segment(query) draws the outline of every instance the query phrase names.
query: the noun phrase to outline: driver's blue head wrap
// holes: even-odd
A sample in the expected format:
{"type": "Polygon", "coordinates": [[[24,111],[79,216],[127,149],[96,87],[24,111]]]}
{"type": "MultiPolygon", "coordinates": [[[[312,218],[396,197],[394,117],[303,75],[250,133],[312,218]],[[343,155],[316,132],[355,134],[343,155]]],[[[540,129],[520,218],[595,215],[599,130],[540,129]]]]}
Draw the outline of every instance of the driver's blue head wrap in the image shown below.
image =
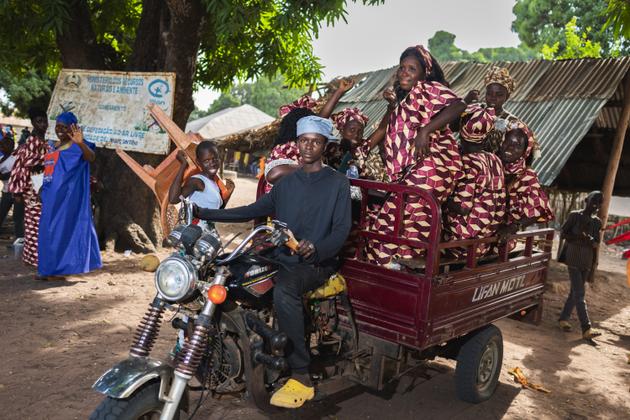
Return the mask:
{"type": "Polygon", "coordinates": [[[332,129],[333,128],[332,123],[329,119],[323,118],[316,116],[311,115],[302,118],[298,120],[297,125],[296,133],[298,137],[303,134],[312,133],[319,134],[323,136],[329,140],[336,140],[336,136],[333,136],[332,129]]]}

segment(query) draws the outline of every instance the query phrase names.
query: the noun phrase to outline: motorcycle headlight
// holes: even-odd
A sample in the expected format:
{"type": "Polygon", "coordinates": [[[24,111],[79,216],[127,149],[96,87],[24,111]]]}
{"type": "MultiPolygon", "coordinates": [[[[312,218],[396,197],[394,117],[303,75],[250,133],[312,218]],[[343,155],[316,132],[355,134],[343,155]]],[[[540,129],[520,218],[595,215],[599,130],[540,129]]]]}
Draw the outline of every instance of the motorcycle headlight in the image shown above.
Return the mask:
{"type": "Polygon", "coordinates": [[[209,261],[213,260],[216,256],[221,246],[221,242],[216,233],[210,232],[201,236],[197,241],[194,246],[194,255],[197,257],[205,256],[209,261]]]}
{"type": "Polygon", "coordinates": [[[195,284],[197,280],[197,272],[193,265],[184,258],[177,256],[171,256],[163,261],[159,266],[155,274],[155,285],[158,292],[165,299],[171,301],[178,301],[184,298],[195,289],[195,284]]]}

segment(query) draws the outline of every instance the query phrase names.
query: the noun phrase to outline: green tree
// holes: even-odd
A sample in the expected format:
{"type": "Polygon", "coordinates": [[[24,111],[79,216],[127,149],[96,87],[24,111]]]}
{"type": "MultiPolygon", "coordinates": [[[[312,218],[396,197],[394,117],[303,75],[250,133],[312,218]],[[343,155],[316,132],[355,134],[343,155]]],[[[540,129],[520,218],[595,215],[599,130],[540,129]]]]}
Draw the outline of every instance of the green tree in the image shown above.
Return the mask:
{"type": "Polygon", "coordinates": [[[630,3],[626,0],[609,0],[605,14],[608,18],[604,27],[606,29],[612,27],[615,38],[623,37],[626,39],[630,39],[630,3]]]}
{"type": "Polygon", "coordinates": [[[551,45],[544,44],[541,51],[544,58],[548,60],[557,59],[592,58],[600,58],[601,54],[602,48],[599,42],[594,42],[589,39],[591,31],[589,27],[581,34],[577,32],[577,17],[573,17],[565,26],[564,38],[551,45]],[[564,50],[560,52],[560,45],[561,41],[564,45],[564,50]]]}
{"type": "Polygon", "coordinates": [[[0,85],[6,96],[6,100],[0,100],[0,109],[4,115],[10,115],[17,111],[19,115],[24,116],[29,107],[34,106],[42,109],[46,109],[51,93],[53,84],[53,80],[45,74],[32,70],[27,70],[22,74],[16,75],[5,69],[0,69],[0,85]]]}
{"type": "Polygon", "coordinates": [[[295,88],[289,88],[285,83],[283,77],[278,77],[271,79],[267,77],[262,77],[253,82],[237,84],[228,91],[223,93],[214,101],[206,111],[194,111],[194,118],[192,113],[190,119],[192,120],[228,108],[248,104],[253,106],[272,116],[276,116],[279,107],[294,100],[303,94],[303,90],[295,88]]]}
{"type": "Polygon", "coordinates": [[[223,93],[217,99],[212,102],[206,113],[206,115],[214,113],[222,110],[227,108],[234,107],[242,105],[241,100],[233,95],[229,92],[223,93]]]}
{"type": "MultiPolygon", "coordinates": [[[[312,40],[316,38],[322,24],[332,25],[346,16],[346,1],[336,0],[305,1],[297,0],[5,0],[0,2],[0,42],[7,51],[3,56],[2,67],[16,80],[27,71],[35,71],[54,79],[61,67],[127,71],[167,71],[176,73],[174,121],[183,128],[194,106],[192,96],[194,84],[226,90],[235,80],[253,80],[262,76],[284,75],[289,86],[301,86],[316,82],[321,76],[321,65],[313,54],[312,40]]],[[[105,185],[105,192],[101,198],[100,237],[115,240],[117,246],[142,250],[161,242],[156,206],[151,194],[110,150],[100,150],[95,171],[105,185]]],[[[163,157],[133,154],[140,163],[156,166],[163,157]]],[[[370,5],[381,4],[384,0],[351,0],[370,5]]]]}
{"type": "MultiPolygon", "coordinates": [[[[628,38],[622,39],[615,37],[613,26],[605,27],[608,17],[606,13],[608,6],[607,1],[581,0],[517,0],[512,12],[517,17],[512,24],[512,29],[518,34],[521,41],[527,46],[537,51],[541,51],[544,45],[552,46],[559,41],[558,50],[560,55],[566,50],[565,26],[576,15],[576,34],[588,33],[588,37],[591,42],[601,44],[601,56],[608,57],[618,54],[625,55],[630,55],[630,43],[628,38]]],[[[628,3],[624,0],[621,0],[620,3],[628,3]]]]}
{"type": "Polygon", "coordinates": [[[513,47],[481,48],[475,52],[469,52],[461,49],[455,46],[455,35],[446,31],[437,31],[432,38],[429,39],[428,46],[431,52],[438,61],[473,61],[482,62],[505,61],[525,61],[536,57],[535,51],[521,45],[517,48],[513,47]]]}

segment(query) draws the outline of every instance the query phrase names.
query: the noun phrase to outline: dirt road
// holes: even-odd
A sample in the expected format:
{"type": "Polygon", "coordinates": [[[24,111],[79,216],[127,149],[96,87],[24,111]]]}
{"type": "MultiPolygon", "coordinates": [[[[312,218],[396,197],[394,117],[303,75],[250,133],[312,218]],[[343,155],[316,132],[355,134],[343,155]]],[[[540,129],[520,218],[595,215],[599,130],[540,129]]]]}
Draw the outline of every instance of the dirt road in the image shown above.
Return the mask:
{"type": "MultiPolygon", "coordinates": [[[[479,405],[466,404],[455,398],[453,380],[454,363],[439,359],[428,364],[425,373],[403,377],[394,393],[374,395],[359,387],[352,387],[293,413],[285,413],[277,418],[302,418],[351,419],[382,418],[402,419],[421,418],[451,419],[486,418],[528,419],[535,418],[563,419],[602,418],[630,418],[630,366],[627,362],[630,351],[630,289],[625,284],[624,264],[613,255],[605,253],[595,287],[586,290],[591,316],[604,335],[592,345],[582,340],[577,332],[565,334],[557,330],[556,319],[568,289],[567,273],[563,266],[552,264],[549,289],[545,296],[544,321],[537,327],[508,320],[497,323],[504,335],[505,351],[500,386],[491,400],[479,405]],[[529,379],[550,389],[550,394],[519,388],[506,372],[516,366],[521,367],[529,379]]],[[[98,272],[69,278],[64,282],[42,282],[33,280],[33,272],[10,257],[5,247],[7,234],[0,242],[0,350],[3,362],[0,371],[0,419],[86,419],[102,397],[89,388],[96,378],[111,365],[126,357],[134,329],[154,294],[153,275],[137,269],[138,255],[104,254],[105,267],[98,272]]],[[[266,418],[239,399],[226,399],[219,401],[208,401],[199,418],[225,419],[266,418]]],[[[165,324],[154,354],[162,354],[172,347],[175,337],[174,331],[165,324]]],[[[253,182],[240,180],[239,187],[244,197],[253,196],[253,182]]],[[[223,226],[224,231],[233,230],[235,226],[223,226]]]]}

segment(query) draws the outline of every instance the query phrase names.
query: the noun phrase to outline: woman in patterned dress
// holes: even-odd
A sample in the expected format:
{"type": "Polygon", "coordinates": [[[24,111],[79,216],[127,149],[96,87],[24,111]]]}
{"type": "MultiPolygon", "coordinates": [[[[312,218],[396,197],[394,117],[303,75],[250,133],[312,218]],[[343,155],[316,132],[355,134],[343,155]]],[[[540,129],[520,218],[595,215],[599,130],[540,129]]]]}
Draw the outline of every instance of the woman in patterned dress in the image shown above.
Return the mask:
{"type": "MultiPolygon", "coordinates": [[[[305,95],[290,104],[285,105],[279,108],[279,115],[282,119],[279,129],[278,134],[266,163],[265,170],[265,176],[267,183],[265,187],[265,192],[269,192],[275,182],[276,182],[283,176],[294,171],[300,161],[297,143],[296,126],[298,120],[306,116],[315,115],[312,110],[316,105],[316,101],[312,99],[309,95],[305,95]]],[[[342,79],[338,88],[324,106],[318,115],[323,118],[328,118],[343,95],[354,86],[354,82],[349,79],[342,79]]]]}
{"type": "Polygon", "coordinates": [[[539,181],[536,171],[531,168],[532,154],[536,144],[534,137],[530,130],[522,123],[518,123],[506,132],[505,138],[499,150],[498,154],[503,163],[505,176],[507,195],[506,216],[504,224],[500,230],[501,235],[512,234],[535,223],[546,223],[553,220],[554,216],[549,204],[548,198],[539,181]]]}
{"type": "MultiPolygon", "coordinates": [[[[388,115],[388,121],[385,138],[386,170],[390,181],[421,188],[432,193],[439,204],[443,204],[452,192],[455,184],[463,175],[461,158],[456,141],[447,124],[458,119],[466,104],[450,90],[438,63],[422,45],[406,49],[402,54],[396,76],[396,102],[388,115]]],[[[404,210],[401,236],[410,239],[426,240],[430,232],[430,224],[437,222],[429,219],[428,203],[409,197],[404,210]]],[[[410,258],[422,255],[424,250],[373,241],[367,243],[368,260],[387,266],[395,257],[410,258]]],[[[392,234],[396,207],[392,197],[384,203],[372,225],[372,230],[385,234],[392,234]]]]}
{"type": "MultiPolygon", "coordinates": [[[[486,134],[493,128],[496,117],[493,108],[484,108],[478,105],[473,105],[468,107],[463,118],[464,122],[460,131],[461,146],[464,177],[457,183],[454,193],[448,200],[444,228],[445,240],[450,241],[489,237],[494,235],[504,219],[506,195],[502,162],[495,154],[484,151],[486,134]]],[[[462,257],[465,253],[465,249],[451,249],[451,254],[456,257],[462,257]]],[[[483,255],[488,249],[488,245],[479,245],[476,251],[477,256],[483,255]]]]}
{"type": "MultiPolygon", "coordinates": [[[[516,89],[516,83],[510,74],[508,69],[496,66],[492,66],[484,77],[486,106],[494,108],[497,118],[494,127],[488,134],[485,142],[487,151],[494,153],[498,153],[508,127],[515,125],[526,125],[519,118],[504,108],[504,105],[516,89]]],[[[479,91],[473,90],[464,98],[467,104],[478,101],[479,97],[479,91]]],[[[538,155],[538,145],[534,143],[534,155],[538,155]]]]}
{"type": "Polygon", "coordinates": [[[49,150],[49,146],[45,139],[45,134],[48,127],[48,119],[46,113],[37,109],[33,109],[28,112],[33,128],[26,142],[16,150],[16,160],[9,181],[9,191],[14,195],[15,199],[23,202],[25,211],[24,220],[25,232],[22,258],[24,263],[34,266],[38,265],[38,236],[39,222],[42,206],[31,180],[33,174],[43,173],[44,157],[49,150]]]}

